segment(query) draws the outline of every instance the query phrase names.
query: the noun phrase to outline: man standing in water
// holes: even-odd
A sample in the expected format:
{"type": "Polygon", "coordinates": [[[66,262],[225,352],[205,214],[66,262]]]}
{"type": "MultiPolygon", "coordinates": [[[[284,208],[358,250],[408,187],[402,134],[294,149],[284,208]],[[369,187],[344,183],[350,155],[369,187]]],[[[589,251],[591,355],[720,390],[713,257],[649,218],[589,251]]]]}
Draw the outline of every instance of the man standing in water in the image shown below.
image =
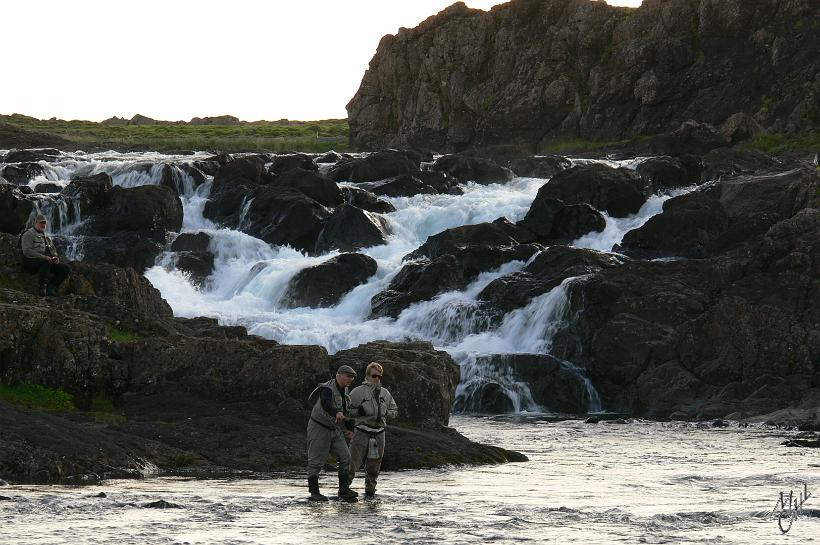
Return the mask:
{"type": "Polygon", "coordinates": [[[383,366],[375,361],[367,365],[365,383],[355,388],[351,393],[351,411],[357,415],[355,430],[350,446],[351,456],[350,476],[351,481],[364,460],[366,473],[365,484],[365,495],[372,498],[375,494],[376,485],[385,449],[385,440],[386,418],[395,418],[397,414],[397,406],[388,390],[380,386],[383,373],[383,366]]]}
{"type": "Polygon", "coordinates": [[[342,365],[337,371],[335,377],[317,386],[308,398],[313,407],[307,429],[308,465],[308,483],[311,501],[328,501],[327,497],[321,494],[319,488],[319,475],[329,452],[333,452],[337,460],[339,484],[338,497],[353,502],[359,494],[349,488],[351,480],[349,475],[350,455],[346,440],[352,438],[353,421],[347,419],[350,403],[347,389],[357,374],[350,366],[342,365]]]}
{"type": "Polygon", "coordinates": [[[23,258],[23,267],[26,272],[39,274],[39,286],[38,291],[40,295],[55,296],[62,282],[69,276],[70,270],[65,264],[60,263],[55,246],[45,232],[47,221],[45,216],[38,214],[35,218],[33,227],[23,232],[20,238],[20,247],[23,258]],[[50,274],[54,277],[52,281],[48,281],[50,274]]]}

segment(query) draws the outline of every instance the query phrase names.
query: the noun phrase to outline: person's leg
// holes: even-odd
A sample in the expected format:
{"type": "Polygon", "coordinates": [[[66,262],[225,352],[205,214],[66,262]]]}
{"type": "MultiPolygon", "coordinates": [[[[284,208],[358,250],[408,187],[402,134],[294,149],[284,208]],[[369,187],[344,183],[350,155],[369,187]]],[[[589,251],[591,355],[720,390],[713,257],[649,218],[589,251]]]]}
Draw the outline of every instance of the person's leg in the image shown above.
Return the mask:
{"type": "Polygon", "coordinates": [[[31,274],[38,274],[39,278],[38,282],[38,293],[41,295],[46,295],[47,282],[50,270],[51,270],[51,263],[44,259],[34,259],[24,258],[23,263],[23,267],[25,271],[31,274]]]}
{"type": "Polygon", "coordinates": [[[70,274],[70,270],[66,264],[58,263],[51,265],[51,271],[53,274],[53,280],[49,282],[47,291],[49,295],[56,295],[57,292],[60,286],[70,274]]]}
{"type": "Polygon", "coordinates": [[[337,430],[333,435],[331,449],[336,458],[337,462],[339,482],[339,489],[338,494],[340,498],[349,499],[353,499],[359,495],[349,488],[350,482],[350,475],[349,475],[351,460],[350,452],[346,441],[341,431],[337,430]]]}
{"type": "Polygon", "coordinates": [[[367,441],[368,435],[358,430],[356,430],[351,441],[350,448],[350,454],[351,460],[349,472],[349,476],[351,481],[355,478],[355,474],[361,466],[366,457],[367,451],[367,441]]]}
{"type": "Polygon", "coordinates": [[[319,475],[324,464],[331,446],[331,439],[334,432],[326,429],[311,420],[308,424],[307,431],[307,440],[308,460],[307,469],[309,490],[311,494],[311,499],[318,501],[325,501],[328,499],[320,493],[318,483],[319,479],[319,475]]]}
{"type": "Polygon", "coordinates": [[[375,459],[366,458],[366,465],[365,492],[367,496],[371,496],[375,495],[376,487],[381,465],[385,450],[385,434],[381,433],[376,436],[379,453],[379,458],[375,459]]]}

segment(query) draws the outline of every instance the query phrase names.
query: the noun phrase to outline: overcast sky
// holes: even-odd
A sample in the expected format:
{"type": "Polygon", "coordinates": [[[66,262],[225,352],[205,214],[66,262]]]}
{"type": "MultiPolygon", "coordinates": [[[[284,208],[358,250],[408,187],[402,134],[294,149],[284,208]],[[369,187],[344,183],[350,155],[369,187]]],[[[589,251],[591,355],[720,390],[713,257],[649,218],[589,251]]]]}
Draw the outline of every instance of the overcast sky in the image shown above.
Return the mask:
{"type": "MultiPolygon", "coordinates": [[[[345,105],[354,94],[382,36],[396,33],[401,26],[411,28],[456,0],[298,0],[294,1],[130,0],[13,0],[3,3],[0,42],[3,78],[0,84],[0,114],[22,113],[45,119],[53,117],[99,121],[114,115],[129,118],[137,113],[164,120],[188,120],[195,116],[234,115],[244,120],[277,119],[311,120],[346,117],[345,105]]],[[[466,0],[468,6],[486,10],[501,2],[497,0],[466,0]]],[[[612,0],[612,4],[638,6],[641,0],[612,0]]]]}

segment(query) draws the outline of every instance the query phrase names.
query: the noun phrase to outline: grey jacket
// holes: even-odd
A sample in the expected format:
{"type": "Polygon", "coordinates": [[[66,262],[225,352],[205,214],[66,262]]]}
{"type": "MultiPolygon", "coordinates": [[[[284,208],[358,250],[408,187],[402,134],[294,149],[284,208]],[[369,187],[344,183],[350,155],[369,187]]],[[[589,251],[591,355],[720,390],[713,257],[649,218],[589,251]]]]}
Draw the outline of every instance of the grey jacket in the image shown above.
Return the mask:
{"type": "MultiPolygon", "coordinates": [[[[313,404],[313,407],[310,418],[317,423],[328,429],[344,429],[344,424],[336,422],[334,417],[332,417],[323,409],[320,394],[320,390],[326,388],[330,390],[333,396],[333,404],[337,408],[337,412],[344,412],[343,407],[350,407],[350,399],[347,393],[347,387],[344,392],[340,391],[334,377],[328,381],[318,385],[308,397],[309,402],[313,404]]],[[[345,414],[346,418],[349,415],[345,414]]]]}
{"type": "Polygon", "coordinates": [[[57,252],[52,241],[45,233],[40,233],[33,227],[25,231],[22,237],[21,244],[23,256],[30,259],[45,259],[57,256],[57,252]]]}
{"type": "Polygon", "coordinates": [[[350,411],[356,418],[356,425],[376,429],[386,427],[386,418],[397,418],[398,408],[391,394],[386,388],[375,385],[365,383],[351,390],[350,398],[351,400],[350,411]]]}

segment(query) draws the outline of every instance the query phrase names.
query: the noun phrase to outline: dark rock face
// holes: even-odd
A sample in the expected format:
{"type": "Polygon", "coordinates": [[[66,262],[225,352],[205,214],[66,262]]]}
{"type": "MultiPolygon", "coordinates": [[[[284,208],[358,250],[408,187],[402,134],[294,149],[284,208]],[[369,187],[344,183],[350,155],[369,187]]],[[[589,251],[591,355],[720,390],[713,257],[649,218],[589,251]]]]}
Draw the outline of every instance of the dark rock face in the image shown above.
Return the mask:
{"type": "Polygon", "coordinates": [[[209,249],[211,238],[207,233],[182,233],[171,243],[171,250],[176,253],[176,268],[188,273],[195,284],[202,286],[206,279],[213,271],[215,255],[209,249]]]}
{"type": "Polygon", "coordinates": [[[721,135],[728,140],[731,145],[733,145],[753,138],[764,131],[763,127],[750,115],[742,113],[736,113],[728,118],[720,127],[719,131],[721,135]]]}
{"type": "Polygon", "coordinates": [[[514,309],[525,306],[531,299],[549,291],[568,278],[591,274],[606,268],[617,266],[619,262],[614,256],[592,250],[561,246],[552,246],[539,253],[537,257],[519,272],[504,276],[493,281],[484,288],[477,298],[489,304],[495,314],[500,317],[514,309]]]}
{"type": "Polygon", "coordinates": [[[362,248],[385,244],[390,233],[389,223],[381,217],[348,204],[343,204],[334,210],[323,226],[315,245],[315,252],[319,254],[335,249],[343,251],[352,251],[362,248]]]}
{"type": "Polygon", "coordinates": [[[457,183],[464,183],[472,181],[480,184],[501,183],[507,182],[513,179],[515,175],[511,170],[500,166],[491,160],[483,158],[458,155],[445,155],[436,160],[432,167],[435,170],[442,172],[455,179],[457,183]]]}
{"type": "Polygon", "coordinates": [[[723,252],[754,235],[760,235],[774,223],[790,217],[811,202],[811,188],[816,185],[816,175],[806,168],[773,174],[742,175],[723,182],[715,188],[676,197],[664,203],[664,212],[652,218],[640,228],[626,233],[620,249],[631,255],[645,257],[669,256],[702,257],[723,252]]]}
{"type": "Polygon", "coordinates": [[[332,215],[330,210],[296,189],[273,185],[259,186],[249,197],[252,201],[242,222],[237,228],[269,243],[279,245],[288,245],[303,251],[312,252],[326,219],[332,215]]]}
{"type": "Polygon", "coordinates": [[[34,188],[34,193],[60,193],[63,188],[61,185],[54,183],[38,183],[34,188]]]}
{"type": "Polygon", "coordinates": [[[394,206],[387,201],[380,199],[372,193],[361,188],[348,186],[341,188],[341,190],[346,203],[370,212],[381,213],[390,213],[396,210],[394,206]]]}
{"type": "Polygon", "coordinates": [[[314,159],[315,163],[336,163],[342,159],[342,155],[334,151],[330,151],[314,159]]]}
{"type": "MultiPolygon", "coordinates": [[[[252,191],[263,182],[264,162],[256,157],[246,157],[244,158],[227,160],[223,163],[215,174],[209,200],[203,210],[203,214],[206,218],[232,226],[236,225],[243,204],[252,191]]],[[[270,176],[265,173],[265,177],[270,176]]]]}
{"type": "Polygon", "coordinates": [[[362,159],[352,159],[339,162],[330,169],[329,176],[336,181],[348,181],[356,183],[376,181],[404,174],[413,174],[419,170],[420,162],[411,154],[394,150],[383,150],[372,154],[362,159]]]}
{"type": "Polygon", "coordinates": [[[636,171],[641,177],[649,183],[653,191],[656,192],[668,189],[687,186],[700,183],[701,171],[699,167],[692,168],[691,162],[687,162],[676,157],[663,156],[649,158],[637,166],[636,171]]]}
{"type": "Polygon", "coordinates": [[[679,157],[692,156],[700,156],[714,149],[730,145],[729,140],[718,132],[711,124],[686,121],[678,129],[666,134],[660,134],[653,137],[650,143],[652,151],[660,155],[667,155],[679,157]]]}
{"type": "Polygon", "coordinates": [[[555,199],[537,196],[524,218],[515,225],[519,228],[516,232],[516,238],[522,242],[535,242],[546,244],[561,242],[566,243],[592,231],[601,232],[605,227],[606,223],[603,215],[588,204],[565,205],[563,201],[555,199]]]}
{"type": "MultiPolygon", "coordinates": [[[[671,208],[681,214],[721,211],[728,226],[703,259],[667,262],[628,262],[618,267],[607,268],[570,287],[572,325],[556,337],[553,354],[585,367],[609,409],[665,417],[674,412],[696,418],[728,417],[737,418],[776,412],[788,407],[798,412],[816,406],[820,391],[820,378],[816,364],[820,355],[817,299],[820,294],[820,275],[816,274],[820,257],[820,215],[817,198],[818,174],[809,168],[774,174],[742,176],[720,182],[707,194],[693,196],[671,208]]],[[[688,222],[709,223],[693,217],[688,222]]],[[[781,414],[776,417],[782,421],[790,416],[781,414]]]]}
{"type": "Polygon", "coordinates": [[[175,238],[171,246],[171,250],[175,252],[187,251],[188,252],[203,252],[208,251],[211,239],[209,234],[202,232],[196,233],[182,233],[175,238]]]}
{"type": "MultiPolygon", "coordinates": [[[[83,261],[112,264],[121,267],[130,267],[138,271],[142,271],[153,266],[157,257],[164,249],[166,245],[166,233],[161,231],[143,232],[120,232],[107,233],[105,236],[81,235],[79,243],[80,244],[83,261]]],[[[58,237],[54,237],[54,242],[61,254],[65,254],[67,250],[67,241],[58,237]]]]}
{"type": "Polygon", "coordinates": [[[270,168],[271,172],[277,175],[296,169],[315,171],[319,169],[311,157],[305,154],[287,154],[285,155],[278,155],[273,158],[270,168]]]}
{"type": "Polygon", "coordinates": [[[103,208],[109,204],[109,193],[113,188],[113,183],[111,177],[105,173],[101,173],[88,177],[76,177],[72,179],[68,186],[63,189],[62,193],[66,198],[79,201],[81,214],[86,215],[90,215],[103,208]]]}
{"type": "Polygon", "coordinates": [[[14,185],[7,183],[0,183],[0,232],[15,234],[19,234],[27,224],[29,217],[34,209],[34,202],[28,198],[14,185]]]}
{"type": "Polygon", "coordinates": [[[703,181],[710,181],[725,177],[748,173],[785,170],[779,161],[759,151],[734,147],[714,149],[702,157],[703,169],[701,177],[703,181]]]}
{"type": "Polygon", "coordinates": [[[565,170],[571,167],[571,162],[566,158],[559,156],[538,156],[534,157],[526,157],[516,158],[509,160],[503,165],[510,169],[519,177],[550,178],[560,171],[565,170]]]}
{"type": "Polygon", "coordinates": [[[621,168],[615,169],[599,164],[577,166],[560,172],[539,189],[535,202],[544,199],[558,199],[569,205],[583,203],[589,204],[599,210],[608,212],[612,217],[624,217],[637,212],[649,196],[650,188],[647,182],[638,174],[632,170],[621,168]]]}
{"type": "Polygon", "coordinates": [[[108,205],[97,212],[86,230],[87,234],[105,234],[118,231],[180,231],[182,224],[182,207],[180,199],[174,191],[167,187],[146,185],[127,189],[115,186],[107,195],[108,205]]]}
{"type": "Polygon", "coordinates": [[[331,307],[336,305],[350,290],[363,283],[377,271],[377,263],[373,258],[361,254],[351,253],[344,253],[313,267],[301,270],[289,283],[286,292],[281,301],[286,307],[331,307]]]}
{"type": "Polygon", "coordinates": [[[301,192],[326,207],[334,207],[339,205],[345,201],[341,191],[334,181],[325,176],[320,174],[314,170],[307,170],[300,168],[292,168],[275,178],[274,185],[293,188],[301,192]]]}
{"type": "Polygon", "coordinates": [[[400,420],[438,427],[447,425],[460,375],[459,367],[446,352],[436,351],[429,342],[417,342],[396,344],[377,340],[352,349],[341,351],[332,356],[333,370],[344,364],[350,365],[357,372],[358,376],[364,376],[366,367],[372,360],[382,364],[384,368],[383,386],[389,389],[400,408],[400,420]]]}
{"type": "Polygon", "coordinates": [[[816,84],[820,38],[810,30],[782,31],[799,28],[816,15],[814,0],[751,2],[699,2],[688,0],[644,3],[636,9],[609,6],[603,3],[572,0],[527,1],[516,0],[485,12],[457,3],[413,28],[383,37],[355,96],[347,105],[351,141],[362,149],[415,146],[447,152],[500,144],[513,144],[531,151],[548,142],[563,139],[618,140],[631,135],[649,135],[674,129],[686,119],[718,125],[738,112],[753,115],[761,125],[776,132],[810,129],[818,125],[816,84]]]}
{"type": "Polygon", "coordinates": [[[0,175],[11,183],[18,185],[24,185],[28,184],[30,180],[44,172],[42,166],[37,163],[30,163],[22,163],[15,165],[7,165],[0,171],[0,175]]]}
{"type": "MultiPolygon", "coordinates": [[[[584,414],[588,412],[590,398],[583,375],[570,364],[548,355],[528,354],[501,354],[479,357],[476,364],[492,369],[501,374],[509,373],[515,380],[526,383],[535,402],[549,411],[570,414],[584,414]]],[[[453,410],[459,411],[495,414],[510,412],[514,406],[512,401],[506,394],[498,383],[488,382],[478,388],[468,397],[457,400],[453,410]]]]}
{"type": "Polygon", "coordinates": [[[378,196],[398,197],[401,196],[412,196],[418,194],[436,194],[440,192],[437,189],[422,182],[418,177],[408,175],[399,176],[380,181],[363,183],[359,184],[359,187],[378,196]]]}
{"type": "Polygon", "coordinates": [[[7,152],[2,162],[9,163],[19,163],[30,162],[35,163],[42,160],[48,162],[53,161],[59,156],[60,152],[59,150],[52,148],[31,148],[29,149],[13,149],[7,152]]]}
{"type": "Polygon", "coordinates": [[[525,261],[542,248],[536,244],[520,244],[509,235],[504,223],[494,222],[453,228],[431,236],[421,247],[404,258],[415,260],[402,268],[385,290],[375,295],[371,301],[371,317],[385,316],[396,317],[412,303],[432,299],[436,294],[455,289],[463,289],[482,272],[494,269],[513,260],[525,261]]]}

